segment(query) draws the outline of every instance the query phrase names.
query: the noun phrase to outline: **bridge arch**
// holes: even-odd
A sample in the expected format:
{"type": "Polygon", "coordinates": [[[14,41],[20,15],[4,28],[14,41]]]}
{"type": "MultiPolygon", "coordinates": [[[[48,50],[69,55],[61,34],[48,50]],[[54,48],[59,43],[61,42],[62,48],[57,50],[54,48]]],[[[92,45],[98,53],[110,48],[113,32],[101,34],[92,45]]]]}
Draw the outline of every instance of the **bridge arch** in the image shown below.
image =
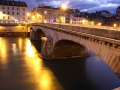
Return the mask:
{"type": "Polygon", "coordinates": [[[54,46],[53,51],[53,57],[68,57],[79,56],[77,57],[82,56],[86,55],[86,50],[85,46],[82,45],[73,41],[69,40],[62,39],[62,40],[57,41],[54,46]]]}
{"type": "Polygon", "coordinates": [[[45,37],[45,34],[40,28],[36,30],[35,35],[37,40],[41,40],[42,37],[45,37]]]}

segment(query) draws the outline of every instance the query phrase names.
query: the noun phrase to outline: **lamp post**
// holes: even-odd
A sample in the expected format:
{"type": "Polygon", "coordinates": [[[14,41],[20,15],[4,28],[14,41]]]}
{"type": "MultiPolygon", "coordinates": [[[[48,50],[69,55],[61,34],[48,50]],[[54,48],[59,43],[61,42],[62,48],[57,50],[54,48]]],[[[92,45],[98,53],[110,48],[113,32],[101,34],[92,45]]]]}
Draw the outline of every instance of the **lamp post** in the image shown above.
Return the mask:
{"type": "Polygon", "coordinates": [[[67,8],[67,4],[64,2],[62,2],[60,6],[60,10],[62,11],[62,17],[61,18],[62,20],[61,20],[63,24],[63,20],[65,21],[64,17],[65,19],[64,14],[64,10],[65,12],[67,8]]]}

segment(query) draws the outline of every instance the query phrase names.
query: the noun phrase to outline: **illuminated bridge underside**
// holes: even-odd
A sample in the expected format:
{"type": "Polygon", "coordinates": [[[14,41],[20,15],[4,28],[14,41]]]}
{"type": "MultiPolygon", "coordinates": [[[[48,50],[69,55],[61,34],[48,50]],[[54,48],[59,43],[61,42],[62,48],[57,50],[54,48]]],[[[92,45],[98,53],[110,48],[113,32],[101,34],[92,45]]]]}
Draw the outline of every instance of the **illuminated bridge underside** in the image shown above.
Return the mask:
{"type": "Polygon", "coordinates": [[[81,56],[85,55],[86,52],[85,47],[79,44],[72,41],[64,40],[60,40],[62,41],[58,41],[55,45],[53,51],[53,57],[68,57],[77,56],[81,56]]]}
{"type": "Polygon", "coordinates": [[[82,28],[77,26],[78,27],[73,26],[73,27],[71,26],[63,25],[63,27],[58,25],[58,27],[55,25],[47,25],[43,24],[45,25],[32,25],[31,36],[30,38],[34,40],[35,40],[35,35],[33,34],[32,33],[39,29],[41,29],[44,33],[45,37],[49,37],[52,39],[47,41],[46,44],[50,43],[50,41],[52,42],[51,45],[46,45],[50,47],[47,47],[52,49],[53,50],[49,50],[49,55],[58,56],[64,56],[64,53],[68,52],[73,52],[74,53],[69,54],[65,56],[73,55],[77,55],[78,52],[79,54],[87,50],[80,47],[81,45],[88,49],[89,50],[93,51],[93,52],[104,60],[111,68],[115,73],[120,74],[120,41],[118,36],[118,32],[120,34],[118,31],[115,31],[117,35],[116,37],[114,34],[114,30],[107,30],[103,32],[100,30],[100,34],[102,35],[102,32],[104,35],[104,36],[97,36],[95,34],[93,35],[92,33],[97,33],[99,29],[94,30],[96,29],[94,27],[93,32],[91,28],[90,27],[90,31],[88,27],[85,31],[83,27],[83,31],[82,33],[82,28]],[[74,42],[74,45],[72,45],[70,47],[66,41],[63,40],[67,40],[71,42],[74,42]],[[59,52],[59,50],[63,51],[66,47],[66,45],[69,46],[68,49],[67,51],[59,52]],[[79,50],[74,50],[76,51],[76,54],[73,49],[77,49],[78,48],[81,50],[82,48],[82,52],[79,52],[79,50]],[[74,48],[72,47],[75,47],[75,42],[79,44],[77,47],[77,48],[74,48]],[[90,34],[84,33],[86,32],[88,32],[92,34],[90,34]],[[106,35],[108,34],[109,35],[108,37],[105,37],[105,35],[108,36],[106,35]],[[63,41],[66,44],[65,46],[63,43],[63,41]],[[74,30],[70,30],[71,27],[74,30]],[[69,51],[69,48],[72,48],[71,50],[69,51]],[[66,28],[70,28],[69,29],[64,29],[66,28]],[[110,37],[112,38],[107,38],[110,37]],[[113,31],[113,35],[112,33],[113,31]],[[115,39],[116,38],[118,39],[115,39]]]}

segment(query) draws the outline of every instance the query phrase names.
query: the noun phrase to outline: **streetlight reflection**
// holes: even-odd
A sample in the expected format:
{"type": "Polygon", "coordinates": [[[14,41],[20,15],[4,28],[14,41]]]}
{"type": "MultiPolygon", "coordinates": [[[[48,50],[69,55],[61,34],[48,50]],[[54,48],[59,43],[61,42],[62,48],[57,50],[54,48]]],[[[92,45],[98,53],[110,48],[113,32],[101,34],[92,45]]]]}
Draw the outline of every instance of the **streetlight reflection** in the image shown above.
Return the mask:
{"type": "Polygon", "coordinates": [[[28,40],[27,43],[26,47],[26,51],[28,56],[34,56],[34,52],[32,48],[35,48],[33,47],[32,46],[30,40],[28,40]]]}
{"type": "Polygon", "coordinates": [[[1,68],[6,68],[8,60],[5,58],[7,57],[6,52],[6,48],[7,42],[6,44],[5,40],[0,38],[0,49],[1,47],[0,54],[0,58],[1,56],[0,61],[0,63],[4,65],[5,66],[1,68]]]}

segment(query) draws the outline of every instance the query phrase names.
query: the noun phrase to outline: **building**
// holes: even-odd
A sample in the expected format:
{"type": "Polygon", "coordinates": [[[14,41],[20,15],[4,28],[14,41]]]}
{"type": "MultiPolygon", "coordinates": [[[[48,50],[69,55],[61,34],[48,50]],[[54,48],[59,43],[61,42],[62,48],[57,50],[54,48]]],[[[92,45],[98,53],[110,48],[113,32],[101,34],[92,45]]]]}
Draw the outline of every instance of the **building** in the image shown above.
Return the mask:
{"type": "Polygon", "coordinates": [[[80,11],[77,9],[72,9],[74,14],[79,16],[80,15],[81,15],[80,11]]]}
{"type": "Polygon", "coordinates": [[[73,10],[68,8],[68,9],[64,11],[63,16],[65,19],[64,21],[63,19],[64,23],[68,23],[72,24],[74,18],[74,14],[73,10]]]}
{"type": "Polygon", "coordinates": [[[34,8],[34,10],[32,12],[32,21],[35,22],[58,22],[60,16],[60,12],[59,8],[55,8],[52,6],[46,6],[43,4],[39,4],[38,7],[34,8]]]}
{"type": "Polygon", "coordinates": [[[109,11],[105,10],[104,10],[100,12],[102,16],[107,17],[112,17],[112,15],[109,11]]]}
{"type": "Polygon", "coordinates": [[[120,21],[120,5],[116,10],[116,16],[120,21]]]}
{"type": "Polygon", "coordinates": [[[72,24],[87,24],[87,22],[86,18],[85,18],[80,15],[74,15],[72,22],[72,24]]]}
{"type": "Polygon", "coordinates": [[[32,12],[32,21],[35,22],[42,22],[46,23],[44,22],[50,23],[54,23],[52,22],[59,23],[70,23],[71,17],[72,14],[70,9],[64,10],[62,10],[62,9],[58,7],[59,8],[55,8],[52,6],[46,6],[43,4],[39,4],[38,7],[34,8],[34,10],[32,12]]]}
{"type": "Polygon", "coordinates": [[[30,18],[31,17],[27,16],[28,11],[29,13],[28,8],[26,2],[22,2],[19,0],[20,1],[8,0],[1,0],[0,3],[0,23],[15,23],[22,22],[20,23],[25,22],[27,22],[30,18]]]}

